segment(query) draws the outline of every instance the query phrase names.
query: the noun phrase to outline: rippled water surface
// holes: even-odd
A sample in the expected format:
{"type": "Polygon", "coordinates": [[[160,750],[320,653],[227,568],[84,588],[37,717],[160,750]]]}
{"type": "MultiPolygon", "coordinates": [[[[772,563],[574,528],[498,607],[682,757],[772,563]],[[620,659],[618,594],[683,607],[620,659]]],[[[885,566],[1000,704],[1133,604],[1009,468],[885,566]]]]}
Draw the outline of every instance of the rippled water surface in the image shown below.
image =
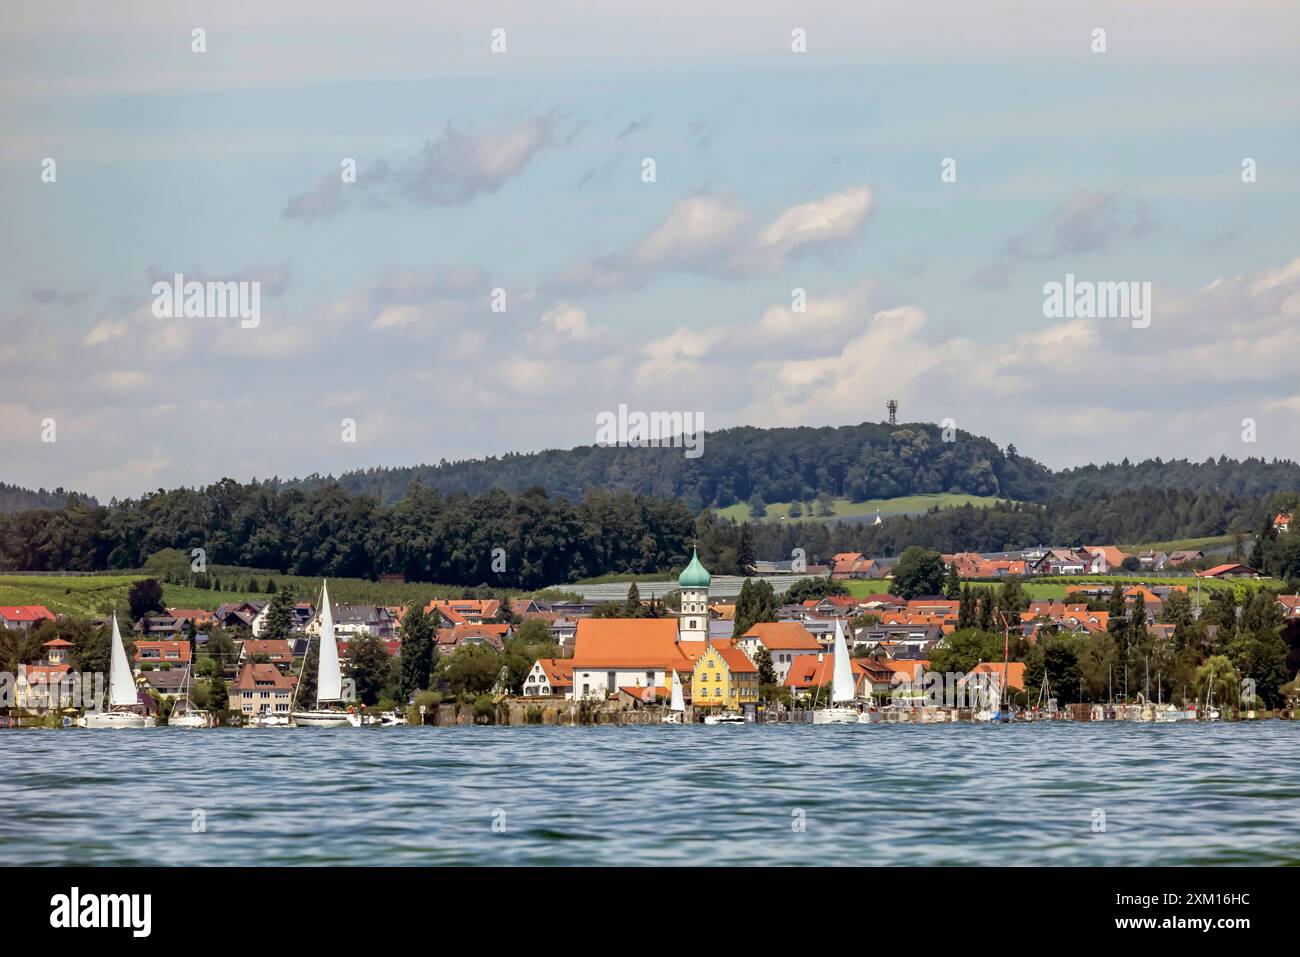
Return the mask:
{"type": "Polygon", "coordinates": [[[1300,863],[1300,724],[1272,722],[1215,725],[795,726],[491,727],[0,732],[4,804],[0,819],[0,864],[409,864],[1177,864],[1300,863]],[[196,808],[205,814],[206,831],[194,831],[196,808]]]}

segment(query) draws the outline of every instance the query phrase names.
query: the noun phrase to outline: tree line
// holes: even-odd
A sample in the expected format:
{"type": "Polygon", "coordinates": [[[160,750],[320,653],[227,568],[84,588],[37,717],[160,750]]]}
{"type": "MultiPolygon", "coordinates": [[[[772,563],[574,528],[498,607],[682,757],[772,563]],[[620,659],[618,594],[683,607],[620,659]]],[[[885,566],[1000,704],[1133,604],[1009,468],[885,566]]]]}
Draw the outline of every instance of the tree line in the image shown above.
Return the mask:
{"type": "Polygon", "coordinates": [[[577,504],[534,488],[514,496],[498,489],[479,495],[443,494],[416,483],[402,501],[385,507],[368,495],[350,495],[337,484],[312,490],[278,490],[261,483],[241,484],[228,479],[205,488],[163,491],[102,506],[75,496],[63,507],[0,515],[0,569],[90,571],[141,568],[148,557],[169,547],[189,555],[200,548],[206,563],[268,569],[292,575],[367,578],[398,573],[410,581],[529,589],[610,573],[651,573],[685,562],[694,528],[693,516],[679,501],[593,489],[577,504]]]}

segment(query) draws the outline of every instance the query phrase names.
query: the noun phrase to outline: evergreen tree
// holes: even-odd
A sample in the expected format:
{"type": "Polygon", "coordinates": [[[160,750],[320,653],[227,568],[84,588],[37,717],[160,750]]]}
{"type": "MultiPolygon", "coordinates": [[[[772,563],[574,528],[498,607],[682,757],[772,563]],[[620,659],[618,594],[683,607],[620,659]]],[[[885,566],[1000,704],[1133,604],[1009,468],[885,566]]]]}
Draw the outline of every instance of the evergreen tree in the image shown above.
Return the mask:
{"type": "Polygon", "coordinates": [[[944,596],[950,600],[960,599],[962,584],[954,562],[948,566],[943,592],[944,596]]]}
{"type": "Polygon", "coordinates": [[[741,574],[748,574],[755,566],[755,556],[749,523],[742,523],[737,548],[737,561],[741,574]]]}
{"type": "Polygon", "coordinates": [[[210,678],[208,698],[211,708],[218,711],[229,709],[229,692],[227,683],[222,675],[219,673],[210,678]]]}
{"type": "Polygon", "coordinates": [[[638,586],[634,580],[629,586],[624,607],[624,616],[630,618],[640,618],[645,616],[645,610],[640,599],[638,586]]]}
{"type": "Polygon", "coordinates": [[[266,620],[261,635],[264,640],[287,640],[292,632],[293,624],[294,592],[287,586],[274,595],[270,601],[266,620]]]}
{"type": "Polygon", "coordinates": [[[974,628],[978,620],[978,615],[974,590],[967,584],[962,586],[960,595],[957,630],[961,631],[974,628]]]}
{"type": "Polygon", "coordinates": [[[377,635],[363,634],[348,642],[348,674],[353,680],[357,697],[364,705],[372,705],[376,703],[388,682],[392,665],[385,643],[377,635]]]}

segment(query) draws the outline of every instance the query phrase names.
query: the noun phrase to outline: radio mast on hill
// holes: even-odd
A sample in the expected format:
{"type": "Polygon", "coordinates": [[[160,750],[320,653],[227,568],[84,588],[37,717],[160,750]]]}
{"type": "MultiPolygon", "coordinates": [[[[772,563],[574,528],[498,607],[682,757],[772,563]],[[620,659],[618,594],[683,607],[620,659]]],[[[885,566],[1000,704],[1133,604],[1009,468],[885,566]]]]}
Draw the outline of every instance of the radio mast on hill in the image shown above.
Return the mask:
{"type": "Polygon", "coordinates": [[[898,406],[898,401],[892,399],[887,401],[888,421],[890,425],[895,425],[898,406]]]}

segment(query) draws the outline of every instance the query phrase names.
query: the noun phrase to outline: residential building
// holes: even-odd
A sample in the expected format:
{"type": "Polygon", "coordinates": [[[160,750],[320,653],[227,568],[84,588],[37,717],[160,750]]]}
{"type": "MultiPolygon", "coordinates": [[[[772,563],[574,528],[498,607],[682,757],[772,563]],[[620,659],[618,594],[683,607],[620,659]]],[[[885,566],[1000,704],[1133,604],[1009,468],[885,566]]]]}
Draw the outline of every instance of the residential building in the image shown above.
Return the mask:
{"type": "Polygon", "coordinates": [[[746,654],[735,646],[723,647],[710,643],[695,661],[692,673],[692,706],[720,708],[729,711],[740,711],[745,705],[757,703],[759,685],[757,668],[746,654]]]}
{"type": "Polygon", "coordinates": [[[22,606],[0,606],[0,628],[6,628],[14,630],[26,631],[43,620],[55,621],[56,617],[43,605],[24,605],[22,606]]]}
{"type": "Polygon", "coordinates": [[[1258,578],[1259,574],[1256,570],[1249,566],[1237,563],[1225,563],[1197,573],[1199,577],[1224,579],[1245,578],[1258,578]]]}
{"type": "Polygon", "coordinates": [[[282,674],[274,664],[257,664],[249,662],[244,664],[229,690],[229,707],[249,717],[266,712],[288,715],[291,709],[295,678],[282,674]]]}
{"type": "MultiPolygon", "coordinates": [[[[387,639],[396,637],[396,621],[386,607],[372,604],[333,604],[332,611],[336,638],[342,640],[365,635],[387,639]]],[[[320,617],[318,614],[307,627],[306,632],[311,637],[318,637],[320,632],[320,617]]]]}
{"type": "Polygon", "coordinates": [[[543,658],[537,661],[524,680],[523,695],[527,697],[571,697],[573,688],[573,663],[571,659],[543,658]]]}
{"type": "Polygon", "coordinates": [[[497,650],[501,650],[506,640],[514,634],[513,626],[506,624],[478,624],[462,623],[448,628],[439,628],[436,633],[436,646],[439,654],[449,654],[466,645],[487,645],[497,650]]]}
{"type": "MultiPolygon", "coordinates": [[[[831,683],[833,678],[834,658],[832,653],[820,653],[816,655],[802,656],[795,659],[782,683],[795,697],[804,698],[816,695],[819,689],[831,683]]],[[[867,657],[855,657],[850,660],[851,673],[853,677],[856,697],[867,701],[876,695],[887,693],[893,682],[893,670],[886,663],[867,657]]]]}
{"type": "Polygon", "coordinates": [[[836,553],[832,558],[831,575],[832,580],[854,580],[871,579],[883,577],[882,571],[875,562],[860,553],[854,552],[836,553]]]}
{"type": "Polygon", "coordinates": [[[147,687],[160,697],[165,698],[174,698],[180,696],[186,685],[188,667],[179,667],[170,669],[154,669],[141,674],[147,687]]]}
{"type": "Polygon", "coordinates": [[[482,624],[496,619],[500,613],[500,601],[496,599],[454,599],[444,600],[434,599],[425,608],[425,613],[430,614],[436,611],[452,626],[463,623],[474,624],[482,624]]]}
{"type": "Polygon", "coordinates": [[[187,640],[138,640],[135,645],[134,666],[138,672],[146,665],[157,667],[164,664],[176,667],[187,666],[191,659],[191,646],[187,640]]]}
{"type": "Polygon", "coordinates": [[[824,650],[823,646],[801,622],[765,622],[756,624],[743,636],[736,641],[737,646],[754,661],[760,649],[765,647],[770,653],[778,684],[783,684],[794,659],[802,655],[816,654],[824,650]]]}
{"type": "Polygon", "coordinates": [[[241,665],[246,662],[255,661],[260,657],[265,657],[269,663],[273,664],[283,671],[289,670],[293,663],[294,656],[292,647],[287,639],[249,639],[242,642],[238,661],[241,665]]]}

